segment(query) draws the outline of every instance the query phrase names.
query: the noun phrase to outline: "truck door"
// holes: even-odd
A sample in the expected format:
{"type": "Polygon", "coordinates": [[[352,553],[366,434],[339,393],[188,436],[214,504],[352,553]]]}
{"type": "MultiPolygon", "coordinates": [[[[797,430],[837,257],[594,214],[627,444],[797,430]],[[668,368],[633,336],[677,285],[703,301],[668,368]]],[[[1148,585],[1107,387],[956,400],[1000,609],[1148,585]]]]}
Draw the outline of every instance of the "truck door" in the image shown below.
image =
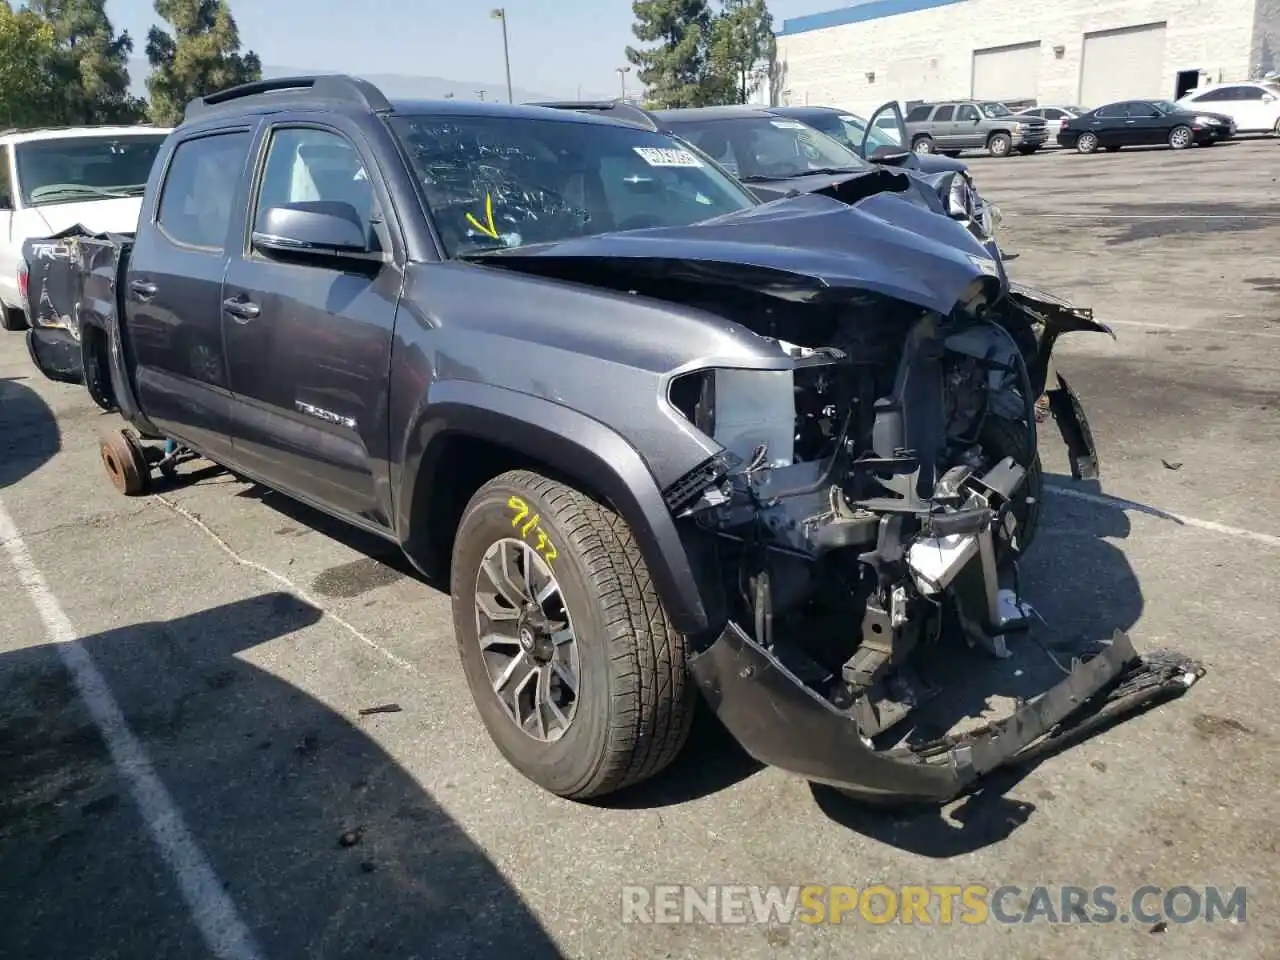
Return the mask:
{"type": "Polygon", "coordinates": [[[231,438],[236,460],[265,481],[367,527],[389,529],[387,398],[392,333],[402,279],[402,262],[384,212],[392,209],[370,152],[356,129],[281,120],[264,131],[265,151],[256,194],[247,205],[249,242],[240,246],[230,260],[220,301],[233,397],[231,438]],[[279,236],[288,216],[317,213],[358,222],[370,249],[361,257],[308,248],[308,236],[279,236]],[[268,223],[272,208],[287,208],[286,219],[268,223]]]}
{"type": "Polygon", "coordinates": [[[228,259],[228,235],[233,213],[246,201],[245,173],[253,132],[247,127],[195,135],[179,142],[168,156],[156,201],[148,198],[130,257],[123,295],[129,336],[134,355],[137,393],[141,408],[158,428],[218,460],[229,451],[230,390],[222,334],[221,286],[228,259]]]}

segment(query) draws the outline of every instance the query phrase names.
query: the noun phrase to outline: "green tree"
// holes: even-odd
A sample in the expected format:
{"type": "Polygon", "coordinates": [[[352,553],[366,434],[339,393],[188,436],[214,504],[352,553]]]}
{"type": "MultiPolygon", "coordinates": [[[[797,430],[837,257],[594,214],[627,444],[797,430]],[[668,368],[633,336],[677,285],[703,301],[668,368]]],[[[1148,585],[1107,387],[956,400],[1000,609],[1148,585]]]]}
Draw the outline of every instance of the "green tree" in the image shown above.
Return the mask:
{"type": "Polygon", "coordinates": [[[186,104],[197,97],[222,89],[261,78],[261,64],[258,55],[251,51],[241,54],[239,32],[226,0],[155,0],[156,13],[171,26],[171,33],[157,26],[149,31],[146,52],[153,71],[147,81],[152,121],[168,127],[181,121],[186,104]]]}
{"type": "Polygon", "coordinates": [[[637,68],[637,75],[646,88],[650,102],[658,108],[698,106],[706,102],[706,85],[707,44],[710,38],[712,16],[707,0],[634,0],[632,7],[635,18],[633,33],[640,42],[654,45],[646,48],[626,47],[627,60],[637,68]]]}
{"type": "Polygon", "coordinates": [[[7,0],[0,0],[0,127],[32,126],[48,122],[48,115],[55,108],[54,84],[49,68],[55,44],[53,27],[30,10],[22,9],[15,11],[7,0]]]}
{"type": "Polygon", "coordinates": [[[141,118],[143,103],[129,94],[128,58],[134,47],[127,31],[117,35],[105,9],[105,0],[29,0],[29,9],[52,27],[53,47],[47,54],[47,64],[58,94],[45,121],[77,125],[104,123],[133,122],[141,118]]]}
{"type": "Polygon", "coordinates": [[[771,66],[776,58],[776,42],[773,31],[773,19],[767,8],[766,0],[723,0],[721,10],[712,23],[708,57],[708,75],[705,81],[709,96],[717,103],[746,103],[751,95],[770,78],[771,66]]]}

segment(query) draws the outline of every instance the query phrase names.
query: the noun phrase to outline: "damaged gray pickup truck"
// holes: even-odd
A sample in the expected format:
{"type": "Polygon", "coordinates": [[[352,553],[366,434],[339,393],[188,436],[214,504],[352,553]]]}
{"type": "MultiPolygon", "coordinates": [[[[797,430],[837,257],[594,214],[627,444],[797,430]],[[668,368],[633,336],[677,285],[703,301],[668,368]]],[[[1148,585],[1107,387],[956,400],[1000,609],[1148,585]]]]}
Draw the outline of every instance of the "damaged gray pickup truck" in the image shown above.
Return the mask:
{"type": "MultiPolygon", "coordinates": [[[[449,573],[456,640],[478,711],[499,749],[526,777],[564,797],[597,797],[655,775],[684,745],[699,692],[746,750],[762,761],[865,798],[941,802],[1063,736],[1185,690],[1200,670],[1173,657],[1141,659],[1122,632],[1002,722],[917,743],[903,735],[934,692],[917,670],[965,648],[999,656],[1030,611],[1000,580],[1035,539],[1043,489],[1033,406],[1045,391],[1077,476],[1096,474],[1096,452],[1080,403],[1063,378],[1045,384],[1053,344],[1067,332],[1110,332],[1086,311],[1009,282],[998,251],[958,221],[911,200],[908,177],[877,170],[836,198],[809,194],[762,203],[712,163],[661,133],[577,113],[498,104],[390,102],[365,81],[322,76],[262,81],[194,101],[156,160],[135,237],[61,237],[76,310],[60,312],[99,402],[118,409],[133,428],[103,437],[103,463],[119,490],[142,494],[152,475],[196,454],[396,543],[425,574],[449,573]]],[[[33,357],[47,356],[61,328],[37,327],[33,357]]]]}

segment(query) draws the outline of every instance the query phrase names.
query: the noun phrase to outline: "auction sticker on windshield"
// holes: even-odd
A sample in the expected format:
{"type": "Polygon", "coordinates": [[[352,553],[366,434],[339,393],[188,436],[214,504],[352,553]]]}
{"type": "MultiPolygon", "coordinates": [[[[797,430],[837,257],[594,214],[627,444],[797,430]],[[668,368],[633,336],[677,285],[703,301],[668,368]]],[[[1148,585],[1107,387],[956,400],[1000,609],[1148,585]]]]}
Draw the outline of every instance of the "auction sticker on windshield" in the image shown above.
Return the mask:
{"type": "Polygon", "coordinates": [[[805,125],[797,121],[789,120],[772,120],[771,123],[774,127],[785,129],[805,129],[805,125]]]}
{"type": "Polygon", "coordinates": [[[653,167],[703,167],[702,163],[695,155],[684,149],[676,148],[634,147],[634,151],[649,165],[653,167]]]}

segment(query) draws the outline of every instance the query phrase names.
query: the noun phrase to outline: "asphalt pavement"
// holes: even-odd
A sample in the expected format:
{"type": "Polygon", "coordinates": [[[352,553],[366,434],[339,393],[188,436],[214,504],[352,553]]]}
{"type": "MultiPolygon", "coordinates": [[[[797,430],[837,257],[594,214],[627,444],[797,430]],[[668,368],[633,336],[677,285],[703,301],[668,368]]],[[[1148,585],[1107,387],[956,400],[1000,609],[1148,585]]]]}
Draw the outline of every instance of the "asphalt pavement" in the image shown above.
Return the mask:
{"type": "Polygon", "coordinates": [[[939,810],[873,810],[749,760],[713,724],[702,722],[678,763],[660,778],[602,805],[574,804],[543,793],[512,771],[486,737],[462,678],[444,593],[414,575],[392,550],[274,494],[196,464],[184,481],[137,500],[117,496],[99,465],[95,436],[119,418],[99,413],[82,389],[43,380],[18,334],[0,335],[0,957],[22,958],[639,957],[1015,957],[1277,958],[1280,870],[1280,700],[1276,699],[1280,515],[1280,141],[1271,137],[1182,152],[1155,149],[1089,157],[1058,153],[971,162],[980,190],[1003,207],[1002,239],[1015,278],[1093,307],[1118,338],[1074,334],[1062,343],[1059,368],[1081,394],[1101,447],[1102,481],[1072,482],[1055,435],[1046,435],[1045,530],[1020,572],[1024,592],[1046,621],[1010,660],[988,663],[991,693],[1009,697],[1043,652],[1127,629],[1140,649],[1172,648],[1203,661],[1208,675],[1183,696],[939,810]],[[1246,888],[1247,916],[1211,922],[1015,923],[871,923],[856,910],[837,923],[623,923],[624,885],[1019,885],[1008,909],[1024,907],[1034,885],[1117,888],[1246,888]]]}

